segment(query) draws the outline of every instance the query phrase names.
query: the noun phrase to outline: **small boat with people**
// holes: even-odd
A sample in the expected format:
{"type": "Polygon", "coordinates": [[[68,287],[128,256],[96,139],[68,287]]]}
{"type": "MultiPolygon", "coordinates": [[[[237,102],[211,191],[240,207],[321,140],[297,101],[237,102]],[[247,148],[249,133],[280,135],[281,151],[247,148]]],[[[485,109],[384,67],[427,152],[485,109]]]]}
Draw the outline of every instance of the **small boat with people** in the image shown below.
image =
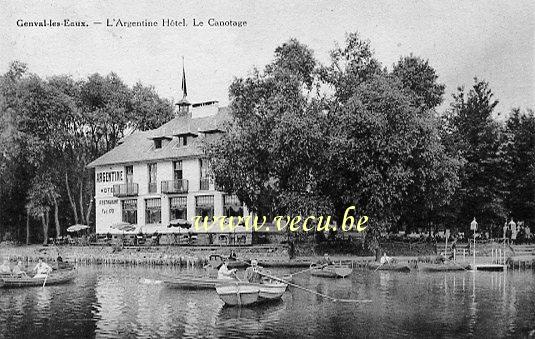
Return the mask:
{"type": "Polygon", "coordinates": [[[348,276],[352,273],[353,269],[347,265],[337,264],[330,260],[329,256],[326,252],[323,258],[316,263],[315,264],[311,264],[309,268],[311,275],[320,277],[337,278],[344,278],[348,276]]]}
{"type": "Polygon", "coordinates": [[[39,275],[35,277],[31,277],[26,275],[21,275],[17,276],[13,275],[9,277],[3,275],[0,279],[0,287],[5,288],[19,288],[23,287],[44,286],[64,284],[71,282],[75,278],[76,274],[75,270],[66,271],[55,273],[51,273],[47,275],[39,275]]]}
{"type": "Polygon", "coordinates": [[[229,306],[245,306],[257,304],[270,301],[280,300],[287,288],[287,284],[280,282],[273,282],[253,283],[242,281],[229,281],[222,284],[216,285],[216,292],[224,303],[229,306]]]}
{"type": "Polygon", "coordinates": [[[233,276],[235,280],[228,280],[223,283],[216,285],[216,292],[225,304],[231,306],[244,306],[256,304],[268,301],[280,300],[287,288],[288,284],[279,278],[272,276],[270,272],[259,267],[257,260],[251,260],[251,266],[246,269],[245,273],[244,280],[240,280],[236,275],[235,269],[227,271],[226,262],[219,272],[219,278],[233,276]]]}
{"type": "Polygon", "coordinates": [[[388,271],[405,272],[409,272],[411,271],[410,267],[406,264],[394,262],[385,263],[375,262],[371,262],[367,264],[367,268],[376,271],[378,270],[383,271],[388,271]]]}
{"type": "Polygon", "coordinates": [[[320,277],[335,278],[344,278],[348,276],[353,272],[352,268],[346,265],[337,264],[327,265],[323,265],[311,264],[310,269],[311,275],[320,277]]]}

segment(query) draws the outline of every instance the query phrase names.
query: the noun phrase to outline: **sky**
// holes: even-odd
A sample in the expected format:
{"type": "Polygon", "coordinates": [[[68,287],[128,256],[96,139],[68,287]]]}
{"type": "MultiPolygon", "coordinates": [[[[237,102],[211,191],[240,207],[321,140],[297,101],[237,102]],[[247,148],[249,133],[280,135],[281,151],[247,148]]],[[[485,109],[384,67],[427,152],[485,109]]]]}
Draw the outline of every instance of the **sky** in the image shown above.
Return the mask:
{"type": "Polygon", "coordinates": [[[326,65],[329,61],[329,52],[338,43],[342,44],[347,32],[359,32],[363,38],[369,39],[379,61],[389,69],[402,56],[412,54],[428,60],[438,73],[440,82],[446,85],[445,103],[440,109],[445,109],[451,100],[451,94],[459,85],[472,86],[474,77],[487,80],[500,103],[496,111],[506,113],[513,107],[535,108],[535,1],[420,1],[416,0],[394,1],[207,1],[160,0],[124,1],[16,0],[0,0],[0,72],[4,73],[13,59],[28,63],[30,71],[44,77],[61,74],[69,74],[76,78],[84,78],[91,74],[115,72],[130,86],[139,81],[146,85],[153,85],[161,96],[176,100],[181,98],[182,57],[184,57],[189,99],[193,102],[217,100],[223,105],[228,103],[228,88],[234,78],[247,76],[254,67],[262,68],[272,60],[275,48],[291,38],[296,38],[313,49],[317,60],[326,65]],[[16,23],[49,20],[58,21],[86,21],[89,27],[19,27],[16,23]],[[149,21],[158,21],[159,27],[107,27],[106,20],[149,21]],[[211,18],[222,20],[247,21],[246,27],[210,27],[207,21],[211,18]],[[181,20],[186,19],[188,27],[161,27],[163,19],[181,20]],[[203,27],[193,27],[192,20],[205,22],[203,27]]]}

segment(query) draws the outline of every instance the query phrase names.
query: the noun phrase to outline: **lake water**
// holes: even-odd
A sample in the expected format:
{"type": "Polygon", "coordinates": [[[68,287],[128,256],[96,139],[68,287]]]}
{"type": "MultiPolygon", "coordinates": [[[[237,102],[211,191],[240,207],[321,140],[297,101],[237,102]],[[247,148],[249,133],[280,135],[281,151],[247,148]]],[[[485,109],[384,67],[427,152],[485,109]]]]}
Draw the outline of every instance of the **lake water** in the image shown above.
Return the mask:
{"type": "MultiPolygon", "coordinates": [[[[333,302],[299,289],[289,288],[281,302],[243,309],[225,307],[214,291],[185,291],[167,288],[158,282],[158,273],[175,274],[179,272],[168,269],[112,266],[80,266],[74,282],[68,285],[19,289],[0,289],[0,338],[16,336],[33,337],[175,337],[190,338],[209,337],[232,338],[255,337],[299,338],[304,337],[332,338],[351,337],[454,337],[465,336],[486,337],[527,336],[535,327],[535,275],[532,271],[506,272],[412,273],[356,271],[349,278],[338,280],[315,277],[305,274],[296,277],[296,283],[322,293],[345,299],[372,299],[372,303],[365,304],[333,302]]],[[[275,273],[286,273],[290,270],[279,270],[275,273]]]]}

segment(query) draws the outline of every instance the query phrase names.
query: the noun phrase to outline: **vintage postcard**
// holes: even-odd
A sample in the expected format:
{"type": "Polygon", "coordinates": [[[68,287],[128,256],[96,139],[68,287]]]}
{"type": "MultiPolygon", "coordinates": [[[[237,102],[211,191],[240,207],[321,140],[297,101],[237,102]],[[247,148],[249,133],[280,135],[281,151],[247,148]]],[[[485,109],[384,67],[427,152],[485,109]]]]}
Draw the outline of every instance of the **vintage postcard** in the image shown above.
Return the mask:
{"type": "Polygon", "coordinates": [[[508,337],[535,338],[535,6],[532,1],[328,0],[295,1],[87,0],[0,0],[0,338],[359,338],[508,337]]]}

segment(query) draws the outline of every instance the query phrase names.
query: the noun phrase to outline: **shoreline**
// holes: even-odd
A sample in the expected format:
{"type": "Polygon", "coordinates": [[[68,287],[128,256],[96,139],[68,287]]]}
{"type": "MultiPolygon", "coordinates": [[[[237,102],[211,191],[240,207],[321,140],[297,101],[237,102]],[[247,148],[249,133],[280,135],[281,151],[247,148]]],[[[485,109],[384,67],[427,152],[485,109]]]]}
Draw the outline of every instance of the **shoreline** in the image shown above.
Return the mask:
{"type": "MultiPolygon", "coordinates": [[[[0,250],[0,258],[7,258],[11,261],[36,262],[41,257],[48,261],[55,261],[59,253],[63,260],[74,264],[117,265],[124,265],[173,266],[199,268],[207,264],[211,255],[219,255],[223,257],[228,257],[232,251],[236,254],[238,266],[247,266],[247,262],[252,259],[258,259],[260,266],[288,268],[307,267],[321,258],[322,254],[301,256],[289,260],[287,247],[282,245],[264,246],[230,247],[176,247],[164,246],[142,247],[125,247],[118,250],[110,246],[79,246],[63,245],[59,246],[27,245],[19,246],[1,245],[0,250]]],[[[375,261],[375,256],[338,255],[334,254],[329,257],[336,263],[341,263],[355,268],[364,267],[375,261]]],[[[535,253],[520,255],[506,255],[508,266],[520,268],[535,268],[535,253]]],[[[404,255],[395,257],[400,264],[414,264],[418,262],[431,262],[437,255],[404,255]]],[[[496,257],[488,255],[476,255],[476,263],[487,263],[495,261],[496,257]]],[[[457,256],[457,263],[472,263],[474,258],[470,255],[463,258],[457,256]]]]}

